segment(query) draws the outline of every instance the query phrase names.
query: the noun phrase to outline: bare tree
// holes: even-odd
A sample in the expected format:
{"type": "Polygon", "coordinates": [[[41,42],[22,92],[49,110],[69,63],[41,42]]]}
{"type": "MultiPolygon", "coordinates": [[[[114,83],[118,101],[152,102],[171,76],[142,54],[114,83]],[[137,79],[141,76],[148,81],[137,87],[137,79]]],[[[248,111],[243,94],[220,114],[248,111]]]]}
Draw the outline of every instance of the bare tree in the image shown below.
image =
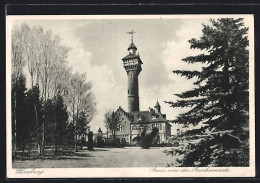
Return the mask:
{"type": "Polygon", "coordinates": [[[111,111],[113,112],[109,111],[105,113],[105,118],[104,122],[106,127],[110,130],[113,137],[113,142],[115,146],[116,136],[116,131],[118,127],[119,127],[121,123],[120,118],[120,114],[117,112],[111,111]]]}
{"type": "MultiPolygon", "coordinates": [[[[25,63],[23,51],[24,51],[23,39],[23,35],[21,31],[16,27],[12,30],[11,48],[12,46],[11,53],[11,61],[12,65],[11,69],[12,75],[12,85],[15,87],[17,83],[18,79],[22,73],[25,63]]],[[[14,119],[14,129],[12,129],[14,132],[14,147],[13,151],[14,157],[16,154],[16,112],[16,92],[14,88],[14,107],[13,111],[14,119]]]]}
{"type": "Polygon", "coordinates": [[[82,74],[76,73],[72,75],[70,82],[70,88],[68,97],[68,101],[72,115],[72,121],[74,128],[74,145],[75,151],[78,151],[77,146],[77,123],[79,116],[80,112],[84,111],[87,112],[87,119],[90,120],[92,119],[95,113],[95,104],[94,99],[95,99],[94,95],[91,91],[92,85],[90,82],[86,82],[86,73],[82,74]]]}

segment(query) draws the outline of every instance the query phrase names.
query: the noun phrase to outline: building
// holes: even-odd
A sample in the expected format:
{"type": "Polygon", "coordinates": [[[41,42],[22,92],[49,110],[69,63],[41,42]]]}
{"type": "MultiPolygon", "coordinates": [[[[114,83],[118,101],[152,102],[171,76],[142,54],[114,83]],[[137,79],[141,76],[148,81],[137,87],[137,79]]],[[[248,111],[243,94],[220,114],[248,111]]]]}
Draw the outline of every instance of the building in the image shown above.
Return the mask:
{"type": "Polygon", "coordinates": [[[116,131],[116,137],[118,143],[132,144],[134,138],[138,136],[142,132],[144,128],[151,131],[155,127],[157,127],[159,131],[158,136],[159,143],[166,142],[171,135],[171,126],[166,118],[166,115],[161,113],[161,107],[158,101],[158,99],[154,107],[155,108],[150,108],[146,111],[139,111],[139,86],[138,79],[139,75],[142,70],[142,65],[143,63],[137,51],[137,47],[135,45],[133,41],[133,35],[135,32],[131,31],[133,32],[129,32],[132,36],[131,42],[128,48],[128,53],[123,59],[122,57],[123,65],[127,73],[128,87],[128,111],[126,112],[123,108],[119,107],[116,112],[120,115],[121,123],[118,127],[116,131]]]}

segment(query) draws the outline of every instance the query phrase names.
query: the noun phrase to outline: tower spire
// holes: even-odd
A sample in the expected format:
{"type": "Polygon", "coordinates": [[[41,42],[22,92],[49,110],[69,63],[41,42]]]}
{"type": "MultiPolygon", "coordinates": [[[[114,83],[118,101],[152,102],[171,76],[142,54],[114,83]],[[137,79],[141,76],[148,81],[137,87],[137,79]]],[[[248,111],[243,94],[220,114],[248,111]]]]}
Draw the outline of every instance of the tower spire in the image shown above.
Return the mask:
{"type": "Polygon", "coordinates": [[[132,30],[131,32],[127,32],[127,33],[132,35],[131,38],[131,43],[133,43],[133,37],[134,33],[137,33],[132,30]]]}

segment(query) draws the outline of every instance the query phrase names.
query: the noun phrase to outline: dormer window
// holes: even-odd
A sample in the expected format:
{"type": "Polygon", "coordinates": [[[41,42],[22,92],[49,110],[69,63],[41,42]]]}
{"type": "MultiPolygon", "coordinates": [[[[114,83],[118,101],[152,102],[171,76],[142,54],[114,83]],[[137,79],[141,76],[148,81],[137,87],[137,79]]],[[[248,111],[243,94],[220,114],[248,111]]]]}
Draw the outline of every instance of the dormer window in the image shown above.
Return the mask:
{"type": "Polygon", "coordinates": [[[153,120],[157,118],[156,114],[152,114],[151,116],[153,120]]]}
{"type": "Polygon", "coordinates": [[[140,114],[138,114],[137,118],[140,122],[142,119],[142,115],[140,114]]]}

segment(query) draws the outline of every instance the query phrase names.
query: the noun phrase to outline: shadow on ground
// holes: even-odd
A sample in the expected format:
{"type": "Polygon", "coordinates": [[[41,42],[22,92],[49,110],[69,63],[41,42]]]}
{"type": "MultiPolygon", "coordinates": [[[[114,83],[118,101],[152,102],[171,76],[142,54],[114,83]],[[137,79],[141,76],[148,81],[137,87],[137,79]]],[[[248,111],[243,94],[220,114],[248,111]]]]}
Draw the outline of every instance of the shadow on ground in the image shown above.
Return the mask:
{"type": "MultiPolygon", "coordinates": [[[[89,157],[93,157],[88,152],[90,151],[86,150],[79,150],[78,152],[70,151],[57,151],[59,152],[55,155],[53,151],[49,150],[47,150],[44,156],[40,156],[36,153],[38,152],[31,152],[29,157],[29,155],[28,152],[21,153],[23,152],[17,152],[17,154],[15,158],[13,156],[13,160],[23,160],[21,161],[30,160],[53,160],[76,159],[84,158],[89,157]]],[[[104,149],[99,149],[95,150],[95,149],[92,151],[108,151],[104,149]]]]}

